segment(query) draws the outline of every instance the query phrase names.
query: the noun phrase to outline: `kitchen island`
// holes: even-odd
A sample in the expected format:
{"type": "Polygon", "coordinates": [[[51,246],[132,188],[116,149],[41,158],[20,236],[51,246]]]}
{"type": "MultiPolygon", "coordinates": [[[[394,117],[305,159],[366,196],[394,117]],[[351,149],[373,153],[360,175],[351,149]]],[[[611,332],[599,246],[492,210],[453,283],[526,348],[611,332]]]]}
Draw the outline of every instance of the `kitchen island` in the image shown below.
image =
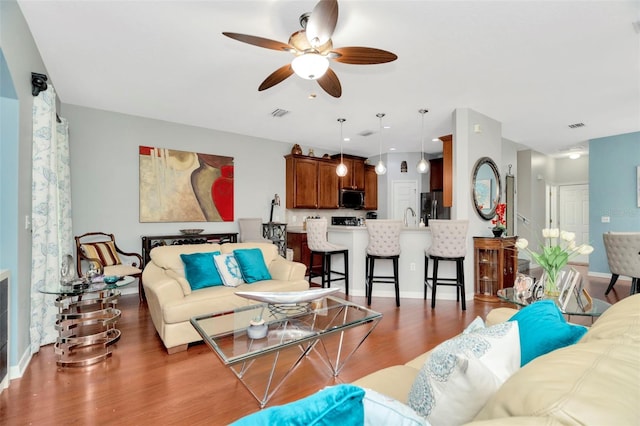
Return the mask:
{"type": "MultiPolygon", "coordinates": [[[[400,237],[401,254],[399,260],[399,271],[400,293],[401,298],[422,298],[424,291],[424,252],[431,244],[431,233],[428,227],[403,227],[400,237]]],[[[366,264],[366,248],[368,244],[368,234],[366,226],[328,226],[328,241],[345,246],[349,249],[349,295],[365,296],[366,264]]],[[[393,284],[374,283],[373,292],[373,297],[395,297],[393,284]]],[[[375,275],[392,275],[392,261],[381,261],[376,263],[375,275]]],[[[455,276],[455,267],[453,262],[442,262],[439,268],[440,276],[455,276]]],[[[439,287],[437,299],[455,300],[455,288],[439,287]]],[[[332,269],[342,271],[344,266],[342,256],[336,256],[332,261],[332,269]]],[[[288,233],[305,233],[302,227],[293,227],[288,229],[288,233]]],[[[338,281],[333,285],[344,288],[344,282],[338,281]]],[[[427,297],[430,299],[430,290],[427,297]]]]}

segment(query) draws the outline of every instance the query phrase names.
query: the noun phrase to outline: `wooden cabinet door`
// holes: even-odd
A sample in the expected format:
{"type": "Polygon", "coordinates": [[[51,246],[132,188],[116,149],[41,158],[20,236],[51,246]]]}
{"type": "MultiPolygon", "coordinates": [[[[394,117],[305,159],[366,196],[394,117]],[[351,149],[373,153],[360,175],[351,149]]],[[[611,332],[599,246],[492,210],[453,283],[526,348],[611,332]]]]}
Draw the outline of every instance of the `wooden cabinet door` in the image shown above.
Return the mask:
{"type": "Polygon", "coordinates": [[[378,207],[378,193],[377,189],[378,183],[378,176],[375,172],[375,167],[371,165],[365,165],[364,175],[365,185],[364,184],[365,194],[365,203],[364,210],[376,210],[378,207]]]}
{"type": "Polygon", "coordinates": [[[300,158],[293,156],[286,156],[286,189],[287,195],[286,208],[317,208],[318,204],[318,161],[310,158],[300,158]]]}
{"type": "Polygon", "coordinates": [[[436,159],[430,160],[430,191],[443,191],[443,158],[436,159]]]}
{"type": "Polygon", "coordinates": [[[365,189],[365,166],[364,161],[354,160],[352,167],[352,177],[351,181],[353,189],[358,189],[360,190],[365,189]]]}
{"type": "MultiPolygon", "coordinates": [[[[365,166],[364,159],[343,157],[342,161],[347,168],[347,174],[339,179],[340,188],[354,189],[363,190],[365,186],[365,166]]],[[[337,165],[340,163],[340,158],[336,156],[337,165]]]]}
{"type": "Polygon", "coordinates": [[[318,167],[317,191],[318,197],[317,208],[330,208],[332,209],[339,208],[339,178],[336,173],[337,164],[329,161],[318,161],[317,165],[318,167]]]}

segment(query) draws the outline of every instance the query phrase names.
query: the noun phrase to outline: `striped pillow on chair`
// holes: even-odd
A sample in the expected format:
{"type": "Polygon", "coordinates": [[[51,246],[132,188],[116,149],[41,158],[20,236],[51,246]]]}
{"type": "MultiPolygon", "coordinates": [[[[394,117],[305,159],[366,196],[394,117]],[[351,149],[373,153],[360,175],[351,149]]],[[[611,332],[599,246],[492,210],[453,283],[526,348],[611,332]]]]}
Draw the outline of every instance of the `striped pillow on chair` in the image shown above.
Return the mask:
{"type": "Polygon", "coordinates": [[[107,266],[118,265],[122,263],[115,248],[113,241],[104,241],[106,242],[85,243],[80,245],[83,253],[87,258],[98,259],[100,260],[103,266],[107,266]]]}

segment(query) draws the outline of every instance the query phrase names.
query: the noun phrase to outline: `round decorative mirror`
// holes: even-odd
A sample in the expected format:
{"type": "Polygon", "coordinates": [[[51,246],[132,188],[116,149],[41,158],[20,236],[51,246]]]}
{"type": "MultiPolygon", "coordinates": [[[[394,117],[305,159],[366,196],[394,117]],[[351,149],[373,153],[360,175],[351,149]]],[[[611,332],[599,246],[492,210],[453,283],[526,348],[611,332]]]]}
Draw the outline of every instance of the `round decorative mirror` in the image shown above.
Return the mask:
{"type": "Polygon", "coordinates": [[[495,209],[500,200],[501,189],[500,184],[500,176],[497,165],[490,157],[481,157],[476,163],[473,169],[471,190],[471,194],[474,205],[477,212],[484,220],[491,220],[495,215],[495,209]]]}

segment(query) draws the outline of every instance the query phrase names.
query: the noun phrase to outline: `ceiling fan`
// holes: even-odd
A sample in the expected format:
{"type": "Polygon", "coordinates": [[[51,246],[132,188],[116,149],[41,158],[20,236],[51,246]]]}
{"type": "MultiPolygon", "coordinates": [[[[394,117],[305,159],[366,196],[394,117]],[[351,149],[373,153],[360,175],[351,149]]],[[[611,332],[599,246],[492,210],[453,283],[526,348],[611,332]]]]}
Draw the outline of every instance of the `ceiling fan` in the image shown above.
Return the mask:
{"type": "Polygon", "coordinates": [[[329,60],[349,64],[361,65],[376,64],[391,62],[397,59],[397,55],[384,50],[366,47],[346,47],[334,49],[331,37],[336,27],[338,16],[338,7],[337,0],[320,0],[313,9],[311,13],[305,13],[299,19],[302,29],[292,34],[289,39],[288,44],[273,40],[255,36],[230,32],[223,32],[222,34],[238,41],[269,49],[291,52],[296,56],[292,62],[279,68],[267,77],[257,89],[261,91],[271,88],[289,77],[294,73],[305,79],[317,80],[319,85],[330,95],[337,98],[341,97],[342,91],[340,81],[335,73],[329,66],[329,60]]]}

